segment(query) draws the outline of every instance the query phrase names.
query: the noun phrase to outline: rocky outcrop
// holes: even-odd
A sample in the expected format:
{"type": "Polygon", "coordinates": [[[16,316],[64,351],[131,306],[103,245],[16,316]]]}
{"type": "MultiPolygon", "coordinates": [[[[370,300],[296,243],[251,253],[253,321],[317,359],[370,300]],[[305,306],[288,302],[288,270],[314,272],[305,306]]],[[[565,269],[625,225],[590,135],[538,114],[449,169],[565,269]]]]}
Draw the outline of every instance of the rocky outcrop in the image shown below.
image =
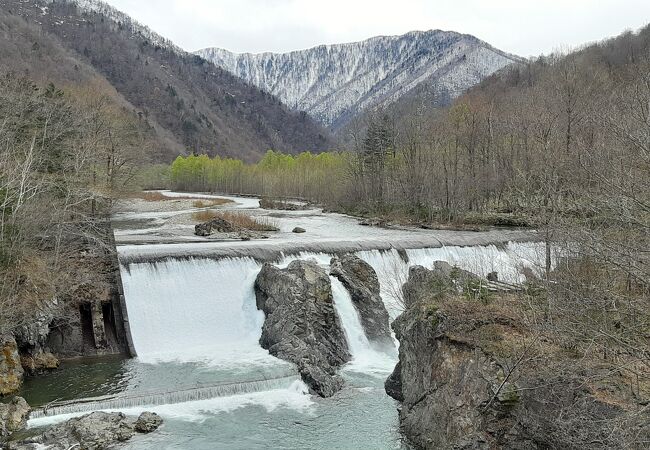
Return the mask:
{"type": "Polygon", "coordinates": [[[615,436],[633,429],[633,433],[642,433],[642,423],[648,423],[648,414],[635,400],[628,402],[626,407],[635,408],[646,418],[633,425],[615,422],[624,409],[618,402],[625,397],[618,392],[618,401],[609,401],[607,397],[612,395],[612,385],[600,392],[593,382],[597,377],[588,374],[595,369],[587,366],[574,370],[579,361],[566,359],[566,353],[558,352],[528,329],[512,304],[512,298],[496,299],[487,305],[455,293],[456,281],[464,276],[439,264],[433,271],[418,266],[411,268],[408,282],[403,287],[407,310],[391,324],[399,341],[399,363],[385,384],[386,392],[401,403],[399,418],[402,431],[416,447],[430,449],[472,449],[621,448],[625,446],[615,436]],[[583,372],[581,381],[570,373],[583,372]],[[606,422],[613,425],[608,429],[602,424],[606,422]]]}
{"type": "Polygon", "coordinates": [[[403,393],[403,389],[401,375],[401,363],[398,361],[392,373],[386,380],[384,385],[386,393],[391,397],[401,402],[404,401],[403,393]]]}
{"type": "Polygon", "coordinates": [[[21,385],[24,371],[22,367],[18,350],[17,344],[13,336],[9,335],[0,335],[0,396],[10,394],[19,389],[21,385]]]}
{"type": "Polygon", "coordinates": [[[32,355],[28,354],[20,356],[21,364],[25,372],[29,375],[36,375],[45,372],[57,369],[59,366],[59,360],[51,352],[42,352],[42,351],[32,355]]]}
{"type": "Polygon", "coordinates": [[[45,447],[51,450],[66,450],[74,448],[79,448],[89,450],[96,450],[116,447],[132,438],[137,433],[146,433],[156,430],[163,420],[154,413],[143,413],[136,421],[120,413],[94,412],[78,418],[73,418],[61,424],[53,426],[37,437],[18,442],[9,442],[7,448],[11,450],[25,450],[45,447]]]}
{"type": "Polygon", "coordinates": [[[257,306],[266,316],[260,341],[261,345],[273,355],[296,364],[303,379],[313,392],[323,397],[330,397],[342,387],[342,379],[335,373],[338,368],[350,359],[346,339],[334,307],[330,280],[328,274],[314,261],[298,261],[291,262],[287,268],[281,269],[267,263],[262,268],[255,282],[257,306]]]}
{"type": "Polygon", "coordinates": [[[138,418],[135,423],[134,426],[135,431],[142,433],[149,433],[154,431],[161,425],[163,421],[161,417],[154,413],[150,412],[143,412],[138,418]]]}
{"type": "Polygon", "coordinates": [[[331,258],[330,267],[330,273],[341,281],[350,294],[353,303],[359,314],[360,320],[366,335],[372,344],[382,347],[394,347],[389,326],[389,315],[380,295],[380,287],[377,275],[373,268],[367,263],[354,255],[348,254],[343,256],[331,258]]]}
{"type": "Polygon", "coordinates": [[[0,403],[0,441],[15,432],[23,429],[26,425],[31,409],[25,400],[21,397],[15,397],[11,402],[6,404],[0,403]]]}
{"type": "Polygon", "coordinates": [[[225,233],[229,233],[239,231],[239,227],[224,219],[219,217],[215,217],[207,221],[196,225],[195,226],[195,235],[205,237],[210,236],[213,232],[225,233]]]}

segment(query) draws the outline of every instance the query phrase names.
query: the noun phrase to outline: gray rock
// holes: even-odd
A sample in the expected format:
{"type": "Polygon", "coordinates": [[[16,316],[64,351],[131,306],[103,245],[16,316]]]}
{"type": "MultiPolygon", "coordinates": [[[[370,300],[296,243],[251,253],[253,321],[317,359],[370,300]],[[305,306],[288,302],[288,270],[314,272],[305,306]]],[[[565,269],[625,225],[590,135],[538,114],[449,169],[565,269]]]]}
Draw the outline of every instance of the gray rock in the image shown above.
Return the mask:
{"type": "Polygon", "coordinates": [[[96,450],[114,448],[129,440],[138,432],[147,433],[156,429],[163,421],[154,413],[143,413],[136,422],[121,413],[94,412],[81,417],[71,419],[63,423],[53,426],[38,436],[18,442],[12,442],[7,445],[9,450],[23,450],[40,448],[44,445],[50,450],[67,450],[73,448],[78,448],[88,450],[96,450]]]}
{"type": "Polygon", "coordinates": [[[210,236],[213,232],[228,233],[235,232],[239,231],[239,227],[226,220],[219,217],[216,217],[208,221],[195,225],[195,235],[205,237],[210,236]]]}
{"type": "Polygon", "coordinates": [[[333,257],[330,264],[330,273],[341,281],[350,294],[353,303],[359,314],[362,326],[370,342],[380,347],[394,348],[389,326],[389,315],[381,298],[379,281],[376,273],[370,265],[355,255],[348,254],[341,257],[333,257]]]}
{"type": "Polygon", "coordinates": [[[17,328],[13,333],[19,348],[23,351],[24,349],[37,350],[41,350],[46,347],[47,338],[50,331],[50,323],[52,322],[58,303],[56,299],[53,299],[49,302],[44,302],[33,315],[30,315],[29,322],[17,328]]]}
{"type": "MultiPolygon", "coordinates": [[[[437,264],[432,271],[419,266],[411,267],[409,279],[403,287],[407,308],[393,323],[392,327],[399,342],[399,361],[393,373],[386,381],[385,389],[388,394],[402,403],[399,412],[400,429],[417,448],[432,449],[483,449],[498,448],[522,450],[548,448],[621,448],[608,430],[602,426],[605,420],[621,416],[623,409],[617,405],[602,401],[588,392],[579,381],[544,368],[544,363],[522,364],[515,373],[508,373],[508,367],[502,361],[516,359],[521,350],[517,349],[507,357],[503,355],[525,329],[519,319],[499,309],[482,308],[478,303],[459,297],[452,299],[431,292],[445,288],[454,294],[457,281],[476,276],[458,271],[445,264],[437,264]],[[508,345],[501,345],[506,339],[512,339],[508,345]],[[554,379],[552,388],[548,382],[549,378],[554,379]]],[[[574,359],[565,364],[577,364],[574,359]]]]}
{"type": "Polygon", "coordinates": [[[295,227],[292,231],[293,233],[302,234],[300,233],[304,233],[307,231],[303,228],[299,227],[295,227]]]}
{"type": "Polygon", "coordinates": [[[257,307],[265,313],[266,317],[260,340],[261,345],[273,355],[296,364],[303,380],[313,392],[323,397],[329,397],[339,390],[343,383],[336,371],[341,365],[350,360],[346,339],[334,307],[329,276],[315,261],[299,261],[293,261],[286,269],[280,269],[268,263],[264,264],[255,282],[257,307]]]}
{"type": "Polygon", "coordinates": [[[488,272],[487,279],[489,281],[495,282],[499,281],[498,276],[498,272],[494,271],[489,273],[488,272]]]}
{"type": "Polygon", "coordinates": [[[143,412],[138,418],[135,423],[134,427],[137,432],[144,433],[149,433],[155,431],[163,422],[162,418],[155,413],[149,412],[143,412]]]}
{"type": "Polygon", "coordinates": [[[6,437],[15,432],[23,429],[26,425],[31,409],[23,397],[15,397],[11,402],[6,404],[0,403],[0,438],[6,437]]]}
{"type": "Polygon", "coordinates": [[[384,385],[386,393],[391,397],[403,403],[404,399],[402,389],[401,369],[401,365],[399,360],[394,370],[391,374],[386,380],[384,385]]]}

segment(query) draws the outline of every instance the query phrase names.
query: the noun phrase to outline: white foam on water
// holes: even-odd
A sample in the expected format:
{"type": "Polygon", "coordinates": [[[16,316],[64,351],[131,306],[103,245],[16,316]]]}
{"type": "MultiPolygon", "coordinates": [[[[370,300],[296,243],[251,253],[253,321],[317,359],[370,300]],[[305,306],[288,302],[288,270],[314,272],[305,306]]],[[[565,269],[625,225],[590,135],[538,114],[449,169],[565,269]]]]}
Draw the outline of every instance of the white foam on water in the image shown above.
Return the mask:
{"type": "MultiPolygon", "coordinates": [[[[308,388],[302,381],[296,380],[287,388],[270,390],[236,395],[174,404],[158,405],[145,405],[123,409],[102,409],[106,412],[122,412],[128,416],[136,416],[145,411],[155,412],[165,419],[197,422],[201,422],[216,414],[229,413],[238,409],[258,406],[264,408],[268,413],[284,408],[310,414],[314,412],[315,404],[308,393],[308,388]]],[[[41,427],[63,422],[72,418],[88,414],[88,411],[52,416],[46,416],[28,421],[28,428],[41,427]]]]}

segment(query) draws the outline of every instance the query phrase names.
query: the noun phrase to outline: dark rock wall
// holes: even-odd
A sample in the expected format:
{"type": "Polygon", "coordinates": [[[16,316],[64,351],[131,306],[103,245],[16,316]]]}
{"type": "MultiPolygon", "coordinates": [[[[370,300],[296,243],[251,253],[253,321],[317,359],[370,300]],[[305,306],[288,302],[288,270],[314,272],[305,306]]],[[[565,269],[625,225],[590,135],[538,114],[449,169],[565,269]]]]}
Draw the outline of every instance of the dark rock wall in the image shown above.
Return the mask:
{"type": "Polygon", "coordinates": [[[258,309],[264,311],[266,317],[259,343],[273,355],[296,364],[303,380],[317,394],[324,397],[330,397],[342,387],[342,380],[336,373],[337,369],[350,359],[344,332],[334,308],[330,279],[327,273],[313,261],[299,261],[293,261],[286,269],[280,269],[268,263],[263,266],[255,282],[255,289],[258,309]]]}
{"type": "MultiPolygon", "coordinates": [[[[627,433],[648,433],[650,417],[646,408],[638,405],[621,391],[613,391],[609,385],[610,396],[616,392],[616,401],[609,401],[594,388],[571,378],[571,371],[583,371],[588,374],[594,368],[577,361],[569,360],[556,364],[561,355],[554,352],[550,358],[546,356],[551,347],[543,343],[533,352],[528,345],[532,342],[539,342],[523,324],[507,301],[490,306],[453,294],[441,295],[433,291],[453,287],[453,280],[445,277],[445,270],[412,267],[408,281],[403,288],[407,305],[406,311],[393,322],[392,326],[399,341],[399,363],[385,384],[386,392],[401,403],[399,410],[400,426],[406,437],[418,448],[435,449],[538,449],[627,448],[621,436],[627,433]],[[625,408],[636,408],[645,420],[634,414],[626,416],[638,421],[634,425],[626,424],[625,408]],[[565,374],[552,367],[564,367],[565,374]],[[646,428],[637,428],[645,422],[646,428]]],[[[594,376],[588,379],[597,380],[598,371],[594,371],[594,376]]],[[[637,435],[636,442],[643,442],[637,435]]]]}
{"type": "Polygon", "coordinates": [[[389,315],[381,298],[379,281],[376,273],[370,265],[355,255],[349,254],[339,257],[334,257],[330,264],[330,273],[341,281],[350,294],[353,303],[359,314],[360,320],[366,335],[371,343],[381,348],[394,348],[389,326],[389,315]]]}

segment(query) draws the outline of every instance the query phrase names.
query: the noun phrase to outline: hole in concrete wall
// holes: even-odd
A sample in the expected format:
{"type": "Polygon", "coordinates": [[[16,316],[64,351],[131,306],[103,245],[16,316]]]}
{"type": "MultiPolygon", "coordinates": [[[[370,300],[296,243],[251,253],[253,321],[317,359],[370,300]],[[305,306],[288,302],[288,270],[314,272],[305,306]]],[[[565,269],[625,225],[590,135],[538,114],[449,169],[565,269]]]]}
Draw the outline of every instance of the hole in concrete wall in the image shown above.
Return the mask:
{"type": "Polygon", "coordinates": [[[95,348],[95,344],[93,331],[92,320],[91,307],[89,303],[85,303],[80,306],[80,318],[81,322],[82,334],[83,348],[84,352],[89,351],[93,351],[95,348]]]}
{"type": "Polygon", "coordinates": [[[113,306],[111,303],[104,303],[102,306],[104,324],[106,339],[109,349],[114,352],[120,352],[120,347],[119,342],[117,337],[116,326],[116,321],[113,306]]]}

